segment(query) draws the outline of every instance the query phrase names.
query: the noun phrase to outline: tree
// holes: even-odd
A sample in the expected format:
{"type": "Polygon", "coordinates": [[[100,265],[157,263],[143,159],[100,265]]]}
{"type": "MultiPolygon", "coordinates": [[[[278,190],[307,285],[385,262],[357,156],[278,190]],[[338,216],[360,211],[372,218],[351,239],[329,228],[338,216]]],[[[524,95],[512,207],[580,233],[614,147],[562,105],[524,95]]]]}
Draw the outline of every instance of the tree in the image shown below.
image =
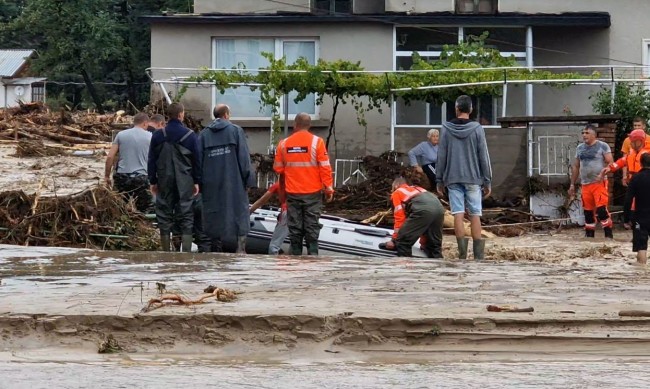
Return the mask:
{"type": "Polygon", "coordinates": [[[647,121],[650,116],[650,92],[644,85],[620,83],[615,84],[615,95],[612,102],[611,88],[602,88],[590,97],[594,111],[600,114],[608,114],[612,113],[621,115],[621,119],[617,126],[616,139],[615,147],[617,151],[621,148],[623,141],[627,135],[632,129],[632,122],[635,117],[642,117],[647,121]]]}

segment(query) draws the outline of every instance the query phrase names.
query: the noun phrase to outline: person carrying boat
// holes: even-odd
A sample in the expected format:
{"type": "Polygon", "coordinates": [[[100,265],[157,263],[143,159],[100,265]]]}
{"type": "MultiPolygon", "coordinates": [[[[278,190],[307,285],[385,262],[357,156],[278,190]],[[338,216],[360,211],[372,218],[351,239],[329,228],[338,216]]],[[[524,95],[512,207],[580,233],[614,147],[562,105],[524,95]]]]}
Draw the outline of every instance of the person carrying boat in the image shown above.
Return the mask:
{"type": "Polygon", "coordinates": [[[331,201],[334,195],[332,173],[329,158],[323,139],[309,132],[311,125],[311,119],[308,113],[300,113],[295,116],[293,134],[280,142],[276,151],[274,163],[274,169],[277,173],[285,176],[285,187],[287,195],[288,219],[289,234],[292,255],[301,255],[303,250],[303,239],[307,242],[308,255],[318,255],[318,239],[320,232],[319,220],[322,207],[323,191],[327,202],[331,201]]]}
{"type": "Polygon", "coordinates": [[[203,171],[202,182],[204,231],[212,241],[212,251],[218,252],[222,250],[222,241],[236,241],[237,245],[236,253],[245,253],[246,238],[250,230],[248,188],[255,186],[255,176],[251,163],[249,150],[245,133],[241,127],[230,122],[231,111],[227,105],[219,104],[213,110],[214,121],[201,131],[199,138],[199,146],[202,156],[201,166],[203,171]]]}
{"type": "Polygon", "coordinates": [[[394,212],[394,230],[392,240],[379,247],[391,250],[397,250],[398,256],[407,257],[412,257],[412,247],[421,236],[425,235],[424,251],[429,258],[443,258],[442,249],[443,224],[444,220],[444,209],[438,198],[432,193],[418,186],[409,185],[406,179],[402,177],[398,177],[393,181],[391,199],[394,212]]]}
{"type": "Polygon", "coordinates": [[[416,168],[417,171],[426,175],[430,183],[430,188],[435,191],[436,185],[436,167],[438,152],[439,130],[435,129],[430,129],[427,134],[427,140],[420,143],[411,149],[408,153],[409,161],[411,166],[416,168]]]}
{"type": "Polygon", "coordinates": [[[111,173],[115,164],[115,160],[117,156],[117,165],[113,177],[114,188],[123,195],[126,202],[133,197],[137,209],[141,212],[145,212],[151,207],[152,199],[147,180],[148,153],[152,135],[146,129],[149,118],[146,113],[139,113],[134,116],[132,128],[119,132],[114,140],[105,164],[105,182],[107,186],[111,187],[111,173]]]}
{"type": "Polygon", "coordinates": [[[174,221],[178,222],[181,230],[182,238],[182,252],[190,252],[193,238],[193,199],[199,192],[199,183],[201,178],[199,162],[200,158],[200,151],[197,146],[197,136],[193,131],[185,127],[182,122],[184,118],[184,106],[179,103],[172,103],[168,108],[168,115],[170,119],[166,127],[153,133],[149,153],[149,164],[148,169],[151,194],[156,195],[155,211],[161,236],[161,246],[163,251],[170,251],[170,235],[174,221]]]}
{"type": "Polygon", "coordinates": [[[269,246],[268,254],[273,255],[280,254],[282,245],[289,234],[289,231],[287,221],[287,209],[284,176],[281,175],[278,181],[271,186],[250,208],[251,215],[256,210],[267,203],[276,194],[280,202],[281,212],[278,214],[277,221],[269,246]]]}
{"type": "Polygon", "coordinates": [[[608,210],[609,198],[607,179],[602,173],[608,165],[613,162],[610,146],[605,142],[597,140],[597,134],[595,128],[591,125],[587,125],[582,131],[583,143],[579,144],[576,150],[576,157],[572,169],[568,194],[571,197],[575,196],[575,184],[579,177],[581,185],[581,195],[585,221],[585,236],[592,239],[595,235],[596,222],[600,221],[606,238],[613,238],[613,222],[608,210]]]}

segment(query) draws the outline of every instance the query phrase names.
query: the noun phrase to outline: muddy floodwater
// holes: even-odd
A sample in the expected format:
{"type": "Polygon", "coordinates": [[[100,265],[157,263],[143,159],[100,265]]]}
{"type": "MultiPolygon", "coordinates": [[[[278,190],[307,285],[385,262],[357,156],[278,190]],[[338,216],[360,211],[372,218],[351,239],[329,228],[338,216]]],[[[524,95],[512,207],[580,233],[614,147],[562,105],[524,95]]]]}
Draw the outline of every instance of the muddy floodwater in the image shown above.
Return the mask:
{"type": "Polygon", "coordinates": [[[646,388],[650,378],[646,363],[593,362],[587,364],[572,362],[538,363],[451,363],[432,365],[374,365],[356,364],[334,365],[221,365],[133,362],[127,365],[101,364],[63,364],[41,363],[36,365],[29,363],[0,364],[0,375],[7,388],[27,389],[74,388],[196,388],[203,387],[240,388],[337,388],[344,389],[399,388],[487,388],[646,388]]]}
{"type": "Polygon", "coordinates": [[[164,388],[213,386],[227,388],[468,388],[547,388],[646,388],[650,379],[650,315],[620,316],[621,311],[650,312],[650,274],[645,267],[632,266],[627,242],[585,242],[569,237],[524,237],[497,243],[504,253],[531,251],[530,260],[475,261],[336,257],[309,258],[202,254],[105,252],[75,249],[0,246],[0,388],[164,388]],[[172,294],[194,302],[209,284],[235,292],[236,299],[228,302],[210,298],[199,304],[151,306],[150,301],[172,294]],[[486,307],[527,308],[526,312],[490,312],[486,307]],[[97,353],[110,337],[117,347],[110,353],[97,353]]]}

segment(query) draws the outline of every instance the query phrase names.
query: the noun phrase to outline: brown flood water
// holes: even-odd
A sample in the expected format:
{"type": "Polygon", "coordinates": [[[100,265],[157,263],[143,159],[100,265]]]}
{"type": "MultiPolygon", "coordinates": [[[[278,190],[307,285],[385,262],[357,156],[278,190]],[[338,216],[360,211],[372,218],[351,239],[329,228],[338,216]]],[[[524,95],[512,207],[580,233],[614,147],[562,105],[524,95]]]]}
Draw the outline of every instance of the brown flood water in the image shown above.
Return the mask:
{"type": "Polygon", "coordinates": [[[450,261],[359,258],[304,258],[256,256],[103,252],[68,249],[0,246],[0,388],[166,388],[214,386],[226,388],[499,388],[508,387],[521,388],[645,388],[650,380],[650,340],[645,319],[620,319],[617,313],[623,309],[649,309],[650,273],[629,265],[627,260],[572,260],[559,263],[493,261],[485,263],[450,261]],[[144,315],[139,312],[149,299],[157,296],[156,282],[164,282],[168,290],[196,297],[209,283],[241,292],[237,301],[226,303],[212,302],[190,307],[164,307],[144,315]],[[121,354],[97,355],[97,343],[109,332],[126,348],[121,354]],[[486,312],[487,304],[507,304],[535,308],[533,313],[486,312]]]}

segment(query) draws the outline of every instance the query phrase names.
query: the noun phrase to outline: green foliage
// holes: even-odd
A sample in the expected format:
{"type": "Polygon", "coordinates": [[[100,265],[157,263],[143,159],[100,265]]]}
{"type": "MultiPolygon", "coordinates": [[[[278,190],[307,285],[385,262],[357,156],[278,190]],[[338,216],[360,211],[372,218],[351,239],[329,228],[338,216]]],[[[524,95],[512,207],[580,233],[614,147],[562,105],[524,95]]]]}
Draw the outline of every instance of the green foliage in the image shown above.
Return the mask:
{"type": "MultiPolygon", "coordinates": [[[[138,106],[143,106],[148,103],[149,93],[148,79],[144,71],[150,64],[150,27],[138,18],[167,11],[176,12],[192,12],[192,0],[0,0],[0,47],[34,49],[38,51],[39,56],[31,65],[32,72],[55,82],[79,82],[75,77],[85,70],[91,80],[120,83],[116,86],[97,86],[98,93],[103,99],[115,101],[119,107],[129,109],[133,107],[127,101],[138,106]]],[[[58,86],[51,82],[48,86],[48,95],[61,96],[69,101],[64,105],[77,107],[84,102],[79,100],[81,95],[76,85],[58,86]]]]}
{"type": "MultiPolygon", "coordinates": [[[[562,74],[526,69],[513,69],[518,65],[514,57],[503,57],[498,50],[485,47],[486,34],[480,37],[472,37],[462,44],[445,46],[439,61],[426,61],[416,53],[413,58],[414,63],[411,69],[419,72],[393,72],[382,74],[364,72],[360,62],[338,60],[329,62],[322,59],[312,66],[304,57],[289,65],[285,58],[275,59],[272,53],[263,53],[270,64],[263,72],[256,73],[240,68],[230,71],[217,71],[205,69],[202,75],[191,80],[213,82],[222,94],[232,83],[257,84],[262,86],[250,86],[252,90],[259,89],[261,93],[260,105],[271,107],[274,120],[274,128],[279,130],[278,111],[279,98],[292,91],[298,92],[294,102],[302,102],[310,93],[317,93],[317,104],[321,104],[325,97],[329,97],[336,103],[351,104],[356,111],[359,124],[365,126],[365,113],[370,110],[379,109],[391,102],[392,95],[391,90],[400,89],[395,95],[409,103],[415,100],[437,102],[455,99],[460,94],[475,95],[501,95],[503,78],[522,80],[542,80],[575,78],[576,74],[562,74]],[[416,89],[429,86],[479,83],[490,82],[494,84],[467,85],[434,89],[416,89]]],[[[331,135],[334,119],[332,118],[331,135]]]]}
{"type": "Polygon", "coordinates": [[[623,141],[627,135],[632,129],[632,122],[635,117],[641,117],[647,120],[650,116],[650,91],[641,85],[617,83],[615,87],[615,96],[612,103],[611,88],[602,88],[590,97],[594,111],[600,114],[609,114],[611,113],[621,115],[621,119],[617,127],[616,146],[616,150],[620,150],[623,141]]]}

